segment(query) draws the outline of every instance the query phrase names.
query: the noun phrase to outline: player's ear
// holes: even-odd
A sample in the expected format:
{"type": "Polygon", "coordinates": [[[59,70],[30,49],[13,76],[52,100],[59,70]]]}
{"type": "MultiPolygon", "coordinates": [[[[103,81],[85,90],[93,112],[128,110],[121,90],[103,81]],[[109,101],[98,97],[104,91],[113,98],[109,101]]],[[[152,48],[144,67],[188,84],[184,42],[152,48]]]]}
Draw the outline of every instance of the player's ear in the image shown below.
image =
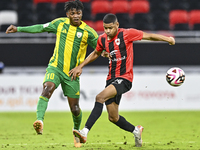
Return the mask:
{"type": "Polygon", "coordinates": [[[70,13],[66,12],[66,15],[69,19],[69,14],[70,13]]]}
{"type": "Polygon", "coordinates": [[[116,24],[118,28],[119,26],[119,22],[117,20],[116,24]]]}

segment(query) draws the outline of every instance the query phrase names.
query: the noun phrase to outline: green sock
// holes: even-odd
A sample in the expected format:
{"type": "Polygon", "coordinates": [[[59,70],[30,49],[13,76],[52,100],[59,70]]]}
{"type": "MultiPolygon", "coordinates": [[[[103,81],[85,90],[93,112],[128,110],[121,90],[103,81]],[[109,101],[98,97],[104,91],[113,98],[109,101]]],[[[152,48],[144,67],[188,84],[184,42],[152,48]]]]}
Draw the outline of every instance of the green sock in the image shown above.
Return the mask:
{"type": "Polygon", "coordinates": [[[37,105],[37,109],[36,114],[37,112],[37,120],[42,120],[43,121],[44,120],[44,116],[46,111],[49,99],[45,97],[41,96],[40,95],[37,105]]]}
{"type": "Polygon", "coordinates": [[[80,112],[78,116],[76,116],[72,114],[74,125],[74,129],[79,130],[80,128],[81,123],[82,119],[82,112],[80,109],[80,112]]]}

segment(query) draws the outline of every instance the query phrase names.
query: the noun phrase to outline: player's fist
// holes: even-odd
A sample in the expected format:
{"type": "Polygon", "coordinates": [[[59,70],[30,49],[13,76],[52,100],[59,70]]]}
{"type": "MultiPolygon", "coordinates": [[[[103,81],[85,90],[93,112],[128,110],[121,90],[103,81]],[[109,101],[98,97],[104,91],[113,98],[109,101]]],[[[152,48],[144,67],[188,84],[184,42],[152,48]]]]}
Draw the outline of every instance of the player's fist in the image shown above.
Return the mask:
{"type": "Polygon", "coordinates": [[[175,39],[173,37],[169,37],[170,39],[169,44],[171,45],[175,45],[175,39]]]}
{"type": "Polygon", "coordinates": [[[13,25],[11,25],[7,28],[6,33],[8,34],[9,33],[13,33],[17,32],[17,27],[13,25]]]}
{"type": "Polygon", "coordinates": [[[110,59],[112,58],[111,54],[105,51],[104,50],[101,54],[102,57],[106,57],[110,59]]]}

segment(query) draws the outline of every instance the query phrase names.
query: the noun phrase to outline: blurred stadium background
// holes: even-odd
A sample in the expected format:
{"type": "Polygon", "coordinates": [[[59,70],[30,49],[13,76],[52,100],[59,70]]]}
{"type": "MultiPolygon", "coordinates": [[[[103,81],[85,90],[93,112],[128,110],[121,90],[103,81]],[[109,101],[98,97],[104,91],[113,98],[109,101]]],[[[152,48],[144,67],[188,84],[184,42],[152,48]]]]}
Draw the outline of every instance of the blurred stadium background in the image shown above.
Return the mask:
{"type": "MultiPolygon", "coordinates": [[[[200,1],[198,0],[103,0],[81,0],[85,8],[83,12],[83,20],[100,34],[103,32],[102,19],[106,13],[113,13],[117,15],[121,27],[126,28],[131,27],[149,32],[157,33],[175,37],[176,41],[176,45],[170,47],[167,43],[159,42],[152,42],[142,41],[134,43],[134,67],[135,75],[134,84],[132,90],[124,96],[124,102],[121,107],[122,110],[143,110],[172,109],[177,110],[181,109],[200,110],[200,95],[199,93],[200,85],[200,1]],[[182,68],[186,74],[186,81],[181,87],[175,88],[169,86],[165,80],[165,74],[168,69],[175,66],[182,68]],[[135,104],[142,104],[136,108],[135,104]]],[[[64,4],[67,0],[0,0],[0,63],[0,70],[2,70],[0,77],[0,111],[30,111],[35,110],[38,97],[41,93],[42,82],[48,62],[53,53],[55,39],[55,35],[46,33],[34,34],[21,33],[9,34],[5,34],[7,27],[11,24],[18,26],[24,26],[49,22],[58,17],[65,17],[64,4]]],[[[96,61],[88,65],[83,71],[81,82],[81,104],[85,110],[90,110],[93,106],[94,99],[95,95],[103,89],[107,72],[108,61],[104,58],[98,58],[96,61]]],[[[54,93],[48,110],[66,110],[67,105],[66,100],[61,94],[60,88],[54,93]],[[59,99],[58,101],[52,99],[59,99]]],[[[87,56],[93,49],[88,47],[87,56]]]]}

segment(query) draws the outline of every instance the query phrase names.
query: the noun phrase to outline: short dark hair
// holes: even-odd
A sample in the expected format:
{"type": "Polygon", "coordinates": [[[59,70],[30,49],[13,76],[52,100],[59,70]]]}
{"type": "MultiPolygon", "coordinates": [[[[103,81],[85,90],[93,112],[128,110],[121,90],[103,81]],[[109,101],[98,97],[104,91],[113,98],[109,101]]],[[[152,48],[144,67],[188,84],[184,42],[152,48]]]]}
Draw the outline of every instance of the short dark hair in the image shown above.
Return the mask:
{"type": "Polygon", "coordinates": [[[79,0],[71,0],[67,2],[66,1],[64,8],[65,11],[67,12],[72,9],[75,8],[77,10],[83,10],[84,8],[83,3],[79,0]]]}
{"type": "Polygon", "coordinates": [[[109,13],[110,14],[106,14],[103,19],[103,22],[108,24],[109,23],[114,23],[118,20],[117,19],[116,15],[109,13]]]}

